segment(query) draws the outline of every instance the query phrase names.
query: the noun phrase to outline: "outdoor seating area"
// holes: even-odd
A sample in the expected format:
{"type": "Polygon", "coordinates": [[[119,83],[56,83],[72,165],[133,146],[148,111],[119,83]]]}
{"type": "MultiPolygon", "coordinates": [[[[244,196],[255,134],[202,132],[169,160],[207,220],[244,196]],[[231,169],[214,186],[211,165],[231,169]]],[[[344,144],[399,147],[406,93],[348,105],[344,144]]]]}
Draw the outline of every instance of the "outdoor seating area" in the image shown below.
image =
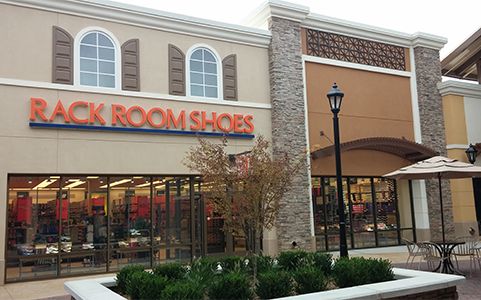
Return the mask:
{"type": "Polygon", "coordinates": [[[428,271],[455,274],[473,276],[473,271],[481,273],[481,241],[475,237],[471,236],[456,237],[453,241],[429,241],[415,242],[405,239],[403,241],[407,248],[408,252],[408,256],[405,265],[406,268],[416,269],[421,270],[423,265],[428,271]],[[469,268],[467,269],[465,264],[461,264],[461,261],[469,260],[469,268]]]}

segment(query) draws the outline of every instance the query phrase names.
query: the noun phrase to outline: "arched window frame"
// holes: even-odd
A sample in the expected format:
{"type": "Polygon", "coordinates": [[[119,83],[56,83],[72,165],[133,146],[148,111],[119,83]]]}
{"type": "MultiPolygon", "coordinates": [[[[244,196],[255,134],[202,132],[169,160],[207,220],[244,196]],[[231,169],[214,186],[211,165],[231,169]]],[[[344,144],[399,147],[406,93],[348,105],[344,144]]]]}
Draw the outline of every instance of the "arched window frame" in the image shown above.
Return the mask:
{"type": "Polygon", "coordinates": [[[80,87],[90,89],[100,89],[117,90],[121,90],[121,59],[120,44],[116,37],[109,31],[103,28],[99,27],[88,27],[83,29],[76,35],[74,43],[75,44],[74,51],[74,85],[80,87]],[[83,85],[80,84],[80,43],[83,38],[88,34],[94,32],[100,32],[107,36],[112,42],[114,46],[115,60],[115,87],[106,87],[83,85]]]}
{"type": "Polygon", "coordinates": [[[206,99],[219,99],[217,100],[223,99],[222,64],[222,60],[221,62],[220,56],[215,49],[210,46],[206,44],[196,44],[191,46],[187,52],[186,59],[186,94],[188,97],[201,99],[205,100],[206,99]],[[201,48],[209,50],[213,55],[216,60],[217,74],[218,83],[217,88],[217,97],[207,97],[195,96],[191,95],[191,89],[190,66],[190,60],[192,53],[201,48]]]}

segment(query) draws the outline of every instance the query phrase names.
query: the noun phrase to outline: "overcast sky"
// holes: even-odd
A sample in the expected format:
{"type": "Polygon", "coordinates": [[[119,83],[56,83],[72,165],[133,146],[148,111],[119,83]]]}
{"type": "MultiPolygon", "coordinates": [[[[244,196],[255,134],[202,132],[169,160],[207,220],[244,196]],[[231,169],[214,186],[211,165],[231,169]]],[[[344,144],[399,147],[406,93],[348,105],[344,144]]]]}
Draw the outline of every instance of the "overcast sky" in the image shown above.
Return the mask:
{"type": "MultiPolygon", "coordinates": [[[[472,34],[481,27],[481,20],[479,16],[481,9],[481,0],[407,0],[396,1],[382,0],[290,0],[290,2],[304,5],[310,7],[311,12],[315,13],[408,33],[413,33],[419,31],[446,37],[449,41],[441,53],[442,58],[446,56],[472,34]]],[[[239,24],[250,13],[266,0],[124,0],[115,0],[115,1],[177,13],[224,22],[239,24]]]]}

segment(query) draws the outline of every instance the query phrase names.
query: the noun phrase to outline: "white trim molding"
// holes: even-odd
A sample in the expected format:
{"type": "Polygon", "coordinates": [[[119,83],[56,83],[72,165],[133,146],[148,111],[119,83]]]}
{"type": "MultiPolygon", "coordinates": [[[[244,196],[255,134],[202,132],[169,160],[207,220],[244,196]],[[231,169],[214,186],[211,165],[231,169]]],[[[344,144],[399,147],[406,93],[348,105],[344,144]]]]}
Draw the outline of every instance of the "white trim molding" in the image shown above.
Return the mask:
{"type": "Polygon", "coordinates": [[[270,32],[260,29],[192,17],[133,5],[114,2],[106,0],[25,0],[0,0],[1,3],[50,11],[57,12],[109,21],[170,32],[215,39],[265,48],[269,45],[271,36],[270,32]]]}
{"type": "Polygon", "coordinates": [[[271,109],[271,104],[241,101],[220,101],[217,99],[202,98],[200,99],[183,96],[177,96],[165,94],[141,92],[127,91],[104,88],[100,88],[83,86],[76,86],[44,82],[23,80],[4,78],[0,78],[0,86],[13,86],[38,89],[45,89],[61,91],[68,91],[82,93],[87,93],[108,95],[126,97],[144,98],[149,99],[156,100],[175,101],[187,103],[199,103],[211,105],[240,107],[262,109],[271,109]]]}
{"type": "Polygon", "coordinates": [[[302,55],[303,61],[316,63],[329,65],[341,67],[361,70],[365,71],[381,73],[398,76],[405,77],[411,77],[412,73],[407,71],[403,71],[378,67],[367,65],[355,63],[336,60],[306,55],[302,55]]]}
{"type": "Polygon", "coordinates": [[[471,83],[458,81],[454,80],[447,80],[449,81],[440,82],[437,86],[441,96],[452,95],[457,95],[476,98],[481,98],[481,85],[475,82],[471,83]]]}
{"type": "Polygon", "coordinates": [[[448,144],[447,146],[446,144],[446,149],[449,150],[458,149],[456,150],[462,149],[460,150],[465,150],[470,146],[466,144],[448,144]]]}
{"type": "Polygon", "coordinates": [[[379,42],[405,47],[420,47],[420,46],[438,50],[442,49],[447,42],[446,38],[425,33],[418,32],[413,34],[409,34],[387,29],[349,21],[326,16],[317,14],[311,14],[303,21],[302,26],[313,29],[358,38],[379,42]]]}
{"type": "Polygon", "coordinates": [[[303,22],[308,15],[310,11],[309,7],[280,0],[269,0],[260,6],[255,10],[245,19],[244,23],[249,26],[258,27],[264,27],[270,17],[276,17],[293,21],[298,22],[303,22]]]}
{"type": "MultiPolygon", "coordinates": [[[[304,112],[305,129],[306,147],[306,153],[310,153],[309,129],[308,109],[307,92],[307,80],[305,63],[306,61],[303,56],[302,64],[303,86],[304,112]]],[[[310,209],[309,214],[310,212],[310,218],[311,236],[315,236],[314,212],[312,197],[312,193],[309,193],[310,209]]],[[[309,171],[309,175],[312,176],[311,169],[312,171],[311,164],[311,156],[307,154],[307,167],[309,171]]],[[[312,191],[312,180],[309,180],[309,190],[312,191]]]]}
{"type": "Polygon", "coordinates": [[[409,50],[410,64],[412,75],[410,79],[410,86],[411,100],[413,120],[413,127],[415,142],[422,144],[422,135],[420,115],[418,95],[417,86],[416,67],[414,53],[414,48],[410,46],[409,50]]]}
{"type": "Polygon", "coordinates": [[[312,13],[308,7],[279,0],[269,0],[248,17],[244,23],[250,26],[261,27],[265,25],[270,17],[277,17],[294,21],[300,22],[302,27],[359,38],[405,47],[425,47],[440,50],[447,42],[446,38],[425,33],[418,32],[411,34],[396,31],[369,25],[312,13]]]}

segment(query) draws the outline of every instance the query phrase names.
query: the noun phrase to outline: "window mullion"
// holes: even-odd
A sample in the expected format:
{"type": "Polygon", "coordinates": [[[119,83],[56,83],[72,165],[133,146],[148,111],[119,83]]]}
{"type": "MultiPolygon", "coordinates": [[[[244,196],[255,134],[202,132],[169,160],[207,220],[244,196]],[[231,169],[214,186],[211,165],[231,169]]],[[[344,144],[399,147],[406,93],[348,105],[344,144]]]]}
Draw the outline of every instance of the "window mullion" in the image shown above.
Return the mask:
{"type": "Polygon", "coordinates": [[[96,46],[97,54],[97,72],[96,76],[97,80],[97,87],[100,87],[100,57],[99,48],[100,50],[99,43],[99,34],[98,32],[96,33],[97,37],[97,42],[96,46]]]}

